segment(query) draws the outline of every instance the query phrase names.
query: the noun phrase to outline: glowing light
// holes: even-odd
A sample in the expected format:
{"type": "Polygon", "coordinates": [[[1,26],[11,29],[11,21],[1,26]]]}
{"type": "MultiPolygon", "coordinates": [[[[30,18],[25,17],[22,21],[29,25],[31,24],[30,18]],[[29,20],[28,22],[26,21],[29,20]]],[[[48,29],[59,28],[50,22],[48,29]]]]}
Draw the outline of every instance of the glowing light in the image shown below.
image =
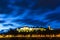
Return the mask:
{"type": "Polygon", "coordinates": [[[30,35],[30,34],[25,35],[20,34],[16,35],[0,35],[0,38],[7,38],[18,37],[35,37],[33,38],[37,37],[41,37],[39,38],[44,37],[42,38],[46,37],[44,38],[48,37],[49,38],[60,37],[60,34],[55,35],[55,34],[48,35],[47,33],[46,35],[40,34],[34,34],[30,35]]]}
{"type": "Polygon", "coordinates": [[[46,29],[42,28],[40,28],[40,31],[46,31],[46,29]]]}
{"type": "Polygon", "coordinates": [[[34,29],[31,28],[28,30],[32,31],[34,29]]]}

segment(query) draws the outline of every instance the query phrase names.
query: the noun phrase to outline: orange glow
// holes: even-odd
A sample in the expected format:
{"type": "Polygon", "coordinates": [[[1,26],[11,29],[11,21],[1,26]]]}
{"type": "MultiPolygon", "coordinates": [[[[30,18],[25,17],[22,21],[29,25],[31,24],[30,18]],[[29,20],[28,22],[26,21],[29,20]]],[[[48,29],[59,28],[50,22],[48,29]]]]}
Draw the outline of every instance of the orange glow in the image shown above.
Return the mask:
{"type": "Polygon", "coordinates": [[[55,34],[49,35],[45,34],[47,35],[41,35],[43,34],[39,35],[41,34],[35,34],[29,35],[31,34],[23,35],[18,34],[18,35],[13,36],[15,35],[0,35],[0,38],[7,38],[18,37],[52,37],[50,38],[55,37],[60,37],[60,34],[54,35],[55,34]]]}

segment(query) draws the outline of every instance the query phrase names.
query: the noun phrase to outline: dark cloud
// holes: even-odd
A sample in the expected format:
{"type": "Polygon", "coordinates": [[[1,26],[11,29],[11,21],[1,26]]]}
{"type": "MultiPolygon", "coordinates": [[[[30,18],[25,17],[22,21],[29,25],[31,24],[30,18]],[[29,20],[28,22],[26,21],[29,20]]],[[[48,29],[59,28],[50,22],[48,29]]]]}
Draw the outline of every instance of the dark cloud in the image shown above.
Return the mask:
{"type": "Polygon", "coordinates": [[[46,16],[46,19],[49,19],[49,21],[60,21],[60,13],[52,13],[54,14],[50,14],[46,16]]]}
{"type": "Polygon", "coordinates": [[[0,20],[0,23],[4,23],[5,21],[4,20],[0,20]]]}
{"type": "Polygon", "coordinates": [[[23,14],[25,10],[22,8],[20,9],[19,9],[16,15],[17,16],[22,15],[23,14]]]}
{"type": "Polygon", "coordinates": [[[37,9],[42,8],[54,9],[58,6],[60,6],[60,0],[37,0],[37,4],[36,2],[35,7],[34,5],[32,9],[36,9],[39,8],[37,9]]]}
{"type": "Polygon", "coordinates": [[[21,23],[25,23],[26,24],[38,26],[39,25],[40,27],[40,25],[44,26],[48,23],[46,22],[45,22],[37,20],[27,19],[18,20],[20,19],[14,21],[18,23],[20,22],[21,23]]]}
{"type": "MultiPolygon", "coordinates": [[[[25,9],[31,9],[30,13],[29,11],[29,16],[31,14],[32,15],[36,15],[34,14],[38,15],[45,14],[45,12],[47,12],[51,10],[55,10],[56,8],[60,6],[60,0],[28,0],[30,1],[27,0],[23,1],[25,0],[19,1],[18,0],[13,4],[19,7],[21,7],[25,9]]],[[[22,14],[20,12],[22,11],[19,11],[19,14],[22,14]]]]}
{"type": "Polygon", "coordinates": [[[0,0],[0,14],[8,14],[13,10],[10,8],[8,8],[9,2],[8,0],[0,0]]]}
{"type": "Polygon", "coordinates": [[[3,26],[13,26],[13,24],[3,24],[3,26]]]}
{"type": "Polygon", "coordinates": [[[25,0],[21,2],[19,1],[17,1],[16,0],[15,5],[20,7],[27,8],[29,6],[29,2],[28,4],[25,0]]]}
{"type": "Polygon", "coordinates": [[[0,8],[3,8],[1,9],[6,8],[7,8],[7,6],[9,2],[8,0],[0,0],[0,8]]]}
{"type": "Polygon", "coordinates": [[[15,4],[17,6],[28,8],[35,9],[33,10],[37,9],[42,8],[54,9],[58,6],[60,6],[60,0],[28,0],[30,1],[25,0],[25,1],[20,2],[22,1],[16,1],[15,4]]]}
{"type": "MultiPolygon", "coordinates": [[[[52,22],[51,24],[54,26],[53,24],[55,23],[55,24],[59,24],[52,21],[59,21],[60,22],[60,13],[58,12],[59,11],[59,8],[58,7],[60,7],[60,0],[15,0],[15,1],[14,0],[11,0],[11,3],[8,0],[0,0],[0,14],[8,14],[8,15],[6,15],[6,17],[4,16],[4,18],[2,16],[0,16],[2,19],[5,20],[5,21],[7,24],[4,24],[5,26],[11,25],[12,26],[12,24],[11,23],[13,23],[13,25],[17,24],[16,27],[18,24],[26,24],[26,25],[39,25],[39,26],[42,25],[44,26],[51,23],[50,22],[52,22]],[[10,24],[8,24],[9,22],[10,24]],[[55,12],[57,12],[55,13],[55,12]],[[12,22],[12,21],[14,21],[12,22]],[[14,1],[14,2],[13,1],[14,1]],[[11,18],[11,19],[10,19],[11,18]],[[45,19],[44,19],[45,18],[45,19]],[[6,19],[6,20],[5,19],[6,19]],[[11,22],[10,21],[11,21],[11,22]]],[[[4,21],[0,21],[0,23],[4,23],[4,21]]],[[[59,26],[59,25],[58,26],[59,26]]]]}
{"type": "Polygon", "coordinates": [[[6,9],[1,9],[0,12],[0,14],[9,14],[11,11],[12,13],[12,9],[8,8],[4,8],[6,9]]]}

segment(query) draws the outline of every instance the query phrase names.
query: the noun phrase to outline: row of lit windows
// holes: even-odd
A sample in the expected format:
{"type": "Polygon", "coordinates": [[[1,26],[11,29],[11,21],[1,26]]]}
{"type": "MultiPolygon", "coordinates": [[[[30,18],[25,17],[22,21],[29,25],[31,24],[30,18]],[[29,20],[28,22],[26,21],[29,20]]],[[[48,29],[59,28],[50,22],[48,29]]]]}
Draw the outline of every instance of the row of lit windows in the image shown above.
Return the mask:
{"type": "MultiPolygon", "coordinates": [[[[30,28],[27,26],[22,27],[24,28],[17,28],[17,31],[20,32],[33,32],[35,30],[46,31],[46,29],[44,28],[30,28]]],[[[49,24],[48,27],[49,30],[53,30],[50,26],[49,24]]]]}
{"type": "Polygon", "coordinates": [[[23,27],[25,28],[23,28],[18,29],[17,27],[17,31],[20,32],[33,32],[35,30],[46,31],[46,29],[42,28],[33,28],[23,27]]]}

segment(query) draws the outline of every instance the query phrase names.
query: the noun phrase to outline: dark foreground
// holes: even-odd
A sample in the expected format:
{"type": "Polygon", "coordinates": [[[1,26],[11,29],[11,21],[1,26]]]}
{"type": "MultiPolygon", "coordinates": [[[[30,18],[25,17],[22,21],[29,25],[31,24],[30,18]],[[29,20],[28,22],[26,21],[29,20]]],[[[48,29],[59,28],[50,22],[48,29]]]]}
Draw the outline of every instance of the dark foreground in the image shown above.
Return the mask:
{"type": "Polygon", "coordinates": [[[60,36],[59,38],[54,37],[56,38],[19,38],[15,37],[17,38],[13,37],[15,38],[0,38],[0,40],[60,40],[60,36]]]}

